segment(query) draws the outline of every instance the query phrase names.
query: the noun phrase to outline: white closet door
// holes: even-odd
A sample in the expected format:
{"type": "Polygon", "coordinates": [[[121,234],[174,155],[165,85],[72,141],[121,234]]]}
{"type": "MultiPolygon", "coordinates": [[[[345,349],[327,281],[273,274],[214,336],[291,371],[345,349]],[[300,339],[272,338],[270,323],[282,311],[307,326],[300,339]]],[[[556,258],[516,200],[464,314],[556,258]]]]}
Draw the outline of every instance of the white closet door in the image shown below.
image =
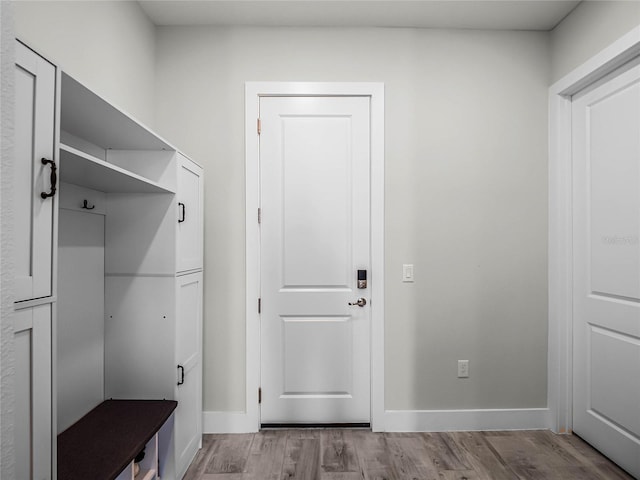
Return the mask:
{"type": "Polygon", "coordinates": [[[181,479],[201,444],[202,428],[202,309],[202,273],[196,273],[177,277],[176,361],[178,374],[176,392],[176,398],[178,405],[175,415],[176,477],[181,479]]]}
{"type": "Polygon", "coordinates": [[[177,253],[177,272],[201,269],[203,264],[203,194],[202,169],[190,160],[178,153],[178,230],[177,253]]]}
{"type": "Polygon", "coordinates": [[[42,198],[41,193],[49,194],[52,190],[52,164],[43,164],[42,159],[54,161],[55,87],[56,71],[54,66],[20,43],[17,43],[15,76],[16,80],[15,136],[14,205],[15,252],[14,256],[16,301],[50,296],[52,292],[52,238],[55,202],[53,197],[42,198]]]}
{"type": "Polygon", "coordinates": [[[640,164],[640,66],[636,66],[573,100],[574,223],[573,228],[574,256],[574,391],[573,430],[636,477],[640,477],[640,164]]]}

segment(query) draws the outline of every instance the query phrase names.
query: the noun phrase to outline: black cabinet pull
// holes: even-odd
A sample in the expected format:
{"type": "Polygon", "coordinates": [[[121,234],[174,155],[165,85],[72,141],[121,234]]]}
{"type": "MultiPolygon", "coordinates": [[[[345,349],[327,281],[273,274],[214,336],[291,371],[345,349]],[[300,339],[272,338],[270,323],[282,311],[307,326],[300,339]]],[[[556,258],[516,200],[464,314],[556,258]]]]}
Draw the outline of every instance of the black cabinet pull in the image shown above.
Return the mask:
{"type": "Polygon", "coordinates": [[[54,161],[46,159],[47,158],[42,158],[41,161],[42,165],[47,165],[48,163],[51,167],[50,180],[51,185],[49,193],[43,192],[40,195],[42,199],[46,199],[54,196],[56,192],[57,178],[57,167],[54,161]]]}
{"type": "Polygon", "coordinates": [[[178,365],[177,368],[179,369],[180,373],[180,378],[177,383],[178,386],[184,384],[184,368],[182,365],[178,365]]]}
{"type": "Polygon", "coordinates": [[[184,203],[180,202],[178,204],[181,209],[181,219],[178,219],[178,223],[181,223],[185,221],[186,217],[186,208],[184,203]]]}

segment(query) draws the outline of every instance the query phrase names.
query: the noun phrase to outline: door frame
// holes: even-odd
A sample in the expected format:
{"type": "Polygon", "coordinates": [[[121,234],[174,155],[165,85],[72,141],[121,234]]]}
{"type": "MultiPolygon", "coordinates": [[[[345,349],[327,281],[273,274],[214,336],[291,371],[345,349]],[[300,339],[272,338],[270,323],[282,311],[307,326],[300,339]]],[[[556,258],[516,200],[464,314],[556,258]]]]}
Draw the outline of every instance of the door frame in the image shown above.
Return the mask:
{"type": "Polygon", "coordinates": [[[370,148],[371,161],[370,165],[371,247],[371,356],[371,426],[373,431],[384,431],[384,220],[384,84],[379,82],[246,82],[245,87],[245,113],[246,241],[246,405],[247,425],[251,431],[259,431],[260,421],[258,398],[258,389],[260,385],[260,324],[257,306],[260,289],[260,234],[257,217],[260,195],[259,152],[259,138],[257,130],[260,97],[275,96],[364,96],[370,98],[370,148]]]}
{"type": "Polygon", "coordinates": [[[549,426],[555,433],[571,433],[573,426],[573,397],[572,393],[573,381],[573,249],[572,226],[573,222],[572,153],[572,96],[591,84],[601,79],[640,54],[640,26],[638,26],[551,86],[549,92],[549,200],[548,223],[549,233],[548,254],[549,258],[548,281],[549,308],[548,315],[548,405],[550,413],[549,426]]]}

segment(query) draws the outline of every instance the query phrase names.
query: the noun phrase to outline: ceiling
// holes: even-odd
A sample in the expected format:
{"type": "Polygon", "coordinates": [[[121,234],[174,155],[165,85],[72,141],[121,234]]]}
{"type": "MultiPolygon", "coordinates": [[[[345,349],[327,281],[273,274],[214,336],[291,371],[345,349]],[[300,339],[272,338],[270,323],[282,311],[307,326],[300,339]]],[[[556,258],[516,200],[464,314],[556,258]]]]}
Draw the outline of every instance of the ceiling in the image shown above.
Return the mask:
{"type": "Polygon", "coordinates": [[[378,0],[220,0],[138,0],[143,10],[156,25],[274,26],[325,27],[398,27],[484,29],[497,30],[551,30],[581,2],[576,0],[378,0]]]}

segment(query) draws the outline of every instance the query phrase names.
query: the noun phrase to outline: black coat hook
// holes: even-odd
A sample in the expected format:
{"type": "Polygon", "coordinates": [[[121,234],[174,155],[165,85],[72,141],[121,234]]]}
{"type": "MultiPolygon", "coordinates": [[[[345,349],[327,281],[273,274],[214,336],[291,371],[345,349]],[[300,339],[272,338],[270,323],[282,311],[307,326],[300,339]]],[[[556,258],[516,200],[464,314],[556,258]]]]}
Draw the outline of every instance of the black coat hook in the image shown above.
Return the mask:
{"type": "Polygon", "coordinates": [[[83,201],[83,205],[82,208],[84,209],[91,210],[95,208],[95,205],[91,206],[88,206],[88,202],[86,199],[83,201]]]}

